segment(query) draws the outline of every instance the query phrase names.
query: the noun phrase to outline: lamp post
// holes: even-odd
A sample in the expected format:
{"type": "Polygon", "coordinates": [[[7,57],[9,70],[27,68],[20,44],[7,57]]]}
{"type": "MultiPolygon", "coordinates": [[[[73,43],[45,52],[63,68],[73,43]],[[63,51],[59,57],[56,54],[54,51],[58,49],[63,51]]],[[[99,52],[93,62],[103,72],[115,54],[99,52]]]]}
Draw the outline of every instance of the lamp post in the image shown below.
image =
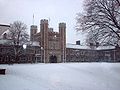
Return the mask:
{"type": "Polygon", "coordinates": [[[24,51],[25,49],[25,53],[26,55],[26,51],[27,45],[24,44],[23,47],[24,51]]]}
{"type": "Polygon", "coordinates": [[[115,52],[117,51],[115,49],[114,52],[114,61],[115,63],[116,56],[115,52]]]}
{"type": "Polygon", "coordinates": [[[27,47],[28,46],[24,44],[23,47],[23,49],[26,49],[27,47]]]}
{"type": "Polygon", "coordinates": [[[41,60],[43,60],[45,64],[45,49],[43,47],[41,47],[41,60]],[[44,51],[44,53],[42,53],[42,51],[44,51]],[[43,54],[43,57],[42,57],[42,54],[43,54]],[[42,59],[43,58],[43,59],[42,59]]]}
{"type": "Polygon", "coordinates": [[[42,56],[43,47],[41,47],[41,63],[43,61],[42,56]]]}
{"type": "Polygon", "coordinates": [[[26,54],[26,50],[27,46],[25,43],[23,46],[24,51],[25,49],[24,54],[26,54]]]}

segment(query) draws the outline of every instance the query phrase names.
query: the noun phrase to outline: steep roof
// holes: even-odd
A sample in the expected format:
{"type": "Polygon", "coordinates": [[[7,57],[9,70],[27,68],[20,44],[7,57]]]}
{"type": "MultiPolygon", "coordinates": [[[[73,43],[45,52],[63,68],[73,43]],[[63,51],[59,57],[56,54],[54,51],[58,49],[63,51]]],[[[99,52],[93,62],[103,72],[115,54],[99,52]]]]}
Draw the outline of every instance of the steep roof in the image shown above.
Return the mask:
{"type": "Polygon", "coordinates": [[[2,36],[4,33],[8,33],[10,26],[11,25],[0,24],[0,38],[2,38],[2,36]]]}
{"type": "Polygon", "coordinates": [[[8,39],[0,39],[0,44],[12,44],[12,40],[8,39]]]}

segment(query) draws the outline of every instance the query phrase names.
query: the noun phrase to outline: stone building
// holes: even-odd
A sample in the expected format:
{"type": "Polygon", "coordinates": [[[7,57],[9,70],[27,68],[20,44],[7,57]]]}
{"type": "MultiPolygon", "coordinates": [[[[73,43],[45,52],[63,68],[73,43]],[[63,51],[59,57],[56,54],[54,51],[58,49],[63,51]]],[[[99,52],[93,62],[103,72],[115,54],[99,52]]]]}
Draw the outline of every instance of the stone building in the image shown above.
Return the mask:
{"type": "Polygon", "coordinates": [[[59,23],[59,32],[56,32],[52,29],[54,28],[49,28],[49,25],[48,20],[44,19],[40,21],[40,32],[37,32],[38,30],[36,25],[32,25],[30,31],[30,39],[33,43],[35,41],[39,42],[41,49],[41,55],[43,62],[48,63],[53,63],[51,62],[56,63],[65,62],[66,58],[66,23],[59,23]]]}
{"type": "Polygon", "coordinates": [[[64,23],[59,23],[59,32],[55,32],[54,33],[53,28],[49,28],[48,20],[43,19],[43,20],[40,21],[40,32],[38,32],[38,29],[36,25],[32,25],[30,29],[30,42],[25,44],[27,45],[26,49],[24,49],[22,45],[13,45],[12,42],[13,42],[10,38],[9,40],[8,32],[9,26],[7,25],[0,25],[1,32],[0,33],[0,64],[11,63],[51,63],[71,62],[120,62],[120,47],[118,46],[82,46],[80,43],[80,41],[77,41],[76,44],[66,44],[66,24],[64,23]],[[17,50],[17,54],[15,54],[15,50],[17,50]]]}
{"type": "Polygon", "coordinates": [[[116,46],[117,47],[113,46],[100,46],[96,48],[92,49],[91,48],[90,46],[85,46],[73,44],[67,44],[66,47],[66,62],[120,62],[120,47],[116,46]]]}
{"type": "Polygon", "coordinates": [[[37,31],[38,29],[36,25],[32,25],[31,27],[30,34],[30,38],[32,42],[36,41],[39,42],[41,50],[41,54],[40,52],[41,57],[41,61],[47,63],[52,63],[69,62],[120,62],[120,56],[119,58],[120,51],[119,47],[117,48],[114,46],[101,46],[94,48],[93,47],[95,46],[84,46],[80,45],[80,41],[76,41],[76,44],[66,44],[66,24],[64,23],[59,23],[59,32],[54,32],[53,28],[49,28],[49,25],[48,20],[44,19],[40,21],[40,32],[37,31]]]}
{"type": "Polygon", "coordinates": [[[0,24],[0,64],[11,63],[31,63],[42,62],[40,58],[41,58],[40,53],[41,51],[39,43],[35,42],[31,43],[33,44],[29,43],[26,43],[27,46],[25,50],[23,47],[23,45],[15,45],[14,46],[13,41],[14,40],[10,39],[9,34],[10,25],[0,24]]]}

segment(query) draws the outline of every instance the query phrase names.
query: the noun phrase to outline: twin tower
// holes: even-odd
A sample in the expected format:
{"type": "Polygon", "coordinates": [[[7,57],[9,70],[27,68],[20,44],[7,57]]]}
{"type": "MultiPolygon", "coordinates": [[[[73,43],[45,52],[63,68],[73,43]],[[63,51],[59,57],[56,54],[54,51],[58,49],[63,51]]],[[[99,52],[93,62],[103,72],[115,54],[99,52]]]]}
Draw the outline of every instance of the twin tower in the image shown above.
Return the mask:
{"type": "Polygon", "coordinates": [[[56,63],[65,62],[66,60],[66,23],[59,23],[59,32],[55,32],[54,33],[53,28],[49,28],[49,25],[48,20],[44,19],[43,18],[40,22],[40,32],[37,32],[37,30],[38,30],[36,25],[32,25],[30,31],[30,40],[33,42],[37,41],[38,42],[39,42],[41,49],[41,61],[47,63],[56,63]]]}

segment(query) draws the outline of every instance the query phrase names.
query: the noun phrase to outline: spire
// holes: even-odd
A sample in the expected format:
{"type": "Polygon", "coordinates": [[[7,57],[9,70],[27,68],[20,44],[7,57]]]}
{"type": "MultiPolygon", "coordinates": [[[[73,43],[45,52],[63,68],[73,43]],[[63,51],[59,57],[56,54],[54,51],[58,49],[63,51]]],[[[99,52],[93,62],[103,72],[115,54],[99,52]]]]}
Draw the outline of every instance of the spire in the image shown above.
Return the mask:
{"type": "MultiPolygon", "coordinates": [[[[50,25],[50,18],[49,16],[48,21],[49,25],[50,25]]],[[[49,27],[49,26],[48,26],[48,27],[49,27]]]]}
{"type": "Polygon", "coordinates": [[[48,21],[50,24],[50,17],[47,19],[49,19],[48,21]]]}
{"type": "Polygon", "coordinates": [[[34,13],[33,15],[33,26],[34,24],[34,13]]]}

